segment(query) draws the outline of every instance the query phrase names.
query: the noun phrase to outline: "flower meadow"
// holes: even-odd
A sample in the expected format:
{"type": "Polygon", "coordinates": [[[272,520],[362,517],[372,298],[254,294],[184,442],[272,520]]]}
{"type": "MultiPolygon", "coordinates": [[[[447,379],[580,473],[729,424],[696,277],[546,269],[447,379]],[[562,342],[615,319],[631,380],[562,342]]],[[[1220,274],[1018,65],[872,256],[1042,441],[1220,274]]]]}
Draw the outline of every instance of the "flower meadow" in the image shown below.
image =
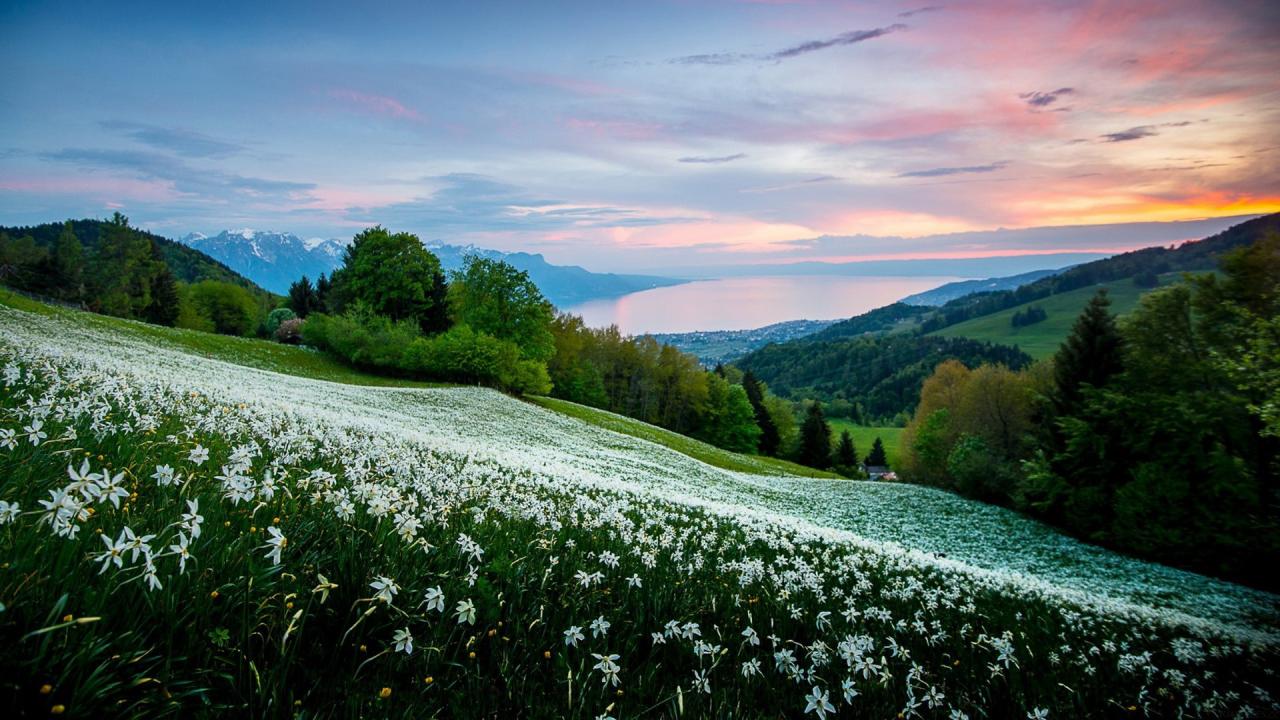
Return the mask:
{"type": "Polygon", "coordinates": [[[909,486],[753,476],[718,470],[668,450],[475,388],[404,390],[347,386],[244,368],[76,323],[74,315],[38,316],[0,306],[0,706],[9,716],[526,717],[620,718],[643,717],[1264,717],[1277,715],[1277,600],[1272,596],[1119,557],[1066,540],[1012,514],[909,486]]]}

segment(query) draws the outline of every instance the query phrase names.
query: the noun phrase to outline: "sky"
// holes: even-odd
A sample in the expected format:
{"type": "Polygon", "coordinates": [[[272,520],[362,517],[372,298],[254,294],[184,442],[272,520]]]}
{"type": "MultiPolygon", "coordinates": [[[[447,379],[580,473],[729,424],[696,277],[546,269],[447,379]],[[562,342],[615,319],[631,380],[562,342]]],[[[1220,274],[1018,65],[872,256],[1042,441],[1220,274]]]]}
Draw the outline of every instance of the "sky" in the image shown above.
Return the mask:
{"type": "Polygon", "coordinates": [[[842,2],[691,0],[634,2],[40,3],[0,2],[0,224],[28,224],[123,211],[137,225],[170,237],[245,227],[343,239],[374,223],[432,240],[543,253],[552,261],[615,271],[641,268],[1117,250],[1198,236],[1204,225],[1180,221],[1280,212],[1280,4],[1272,0],[1075,2],[842,2]],[[981,232],[1086,225],[1087,231],[981,232]]]}

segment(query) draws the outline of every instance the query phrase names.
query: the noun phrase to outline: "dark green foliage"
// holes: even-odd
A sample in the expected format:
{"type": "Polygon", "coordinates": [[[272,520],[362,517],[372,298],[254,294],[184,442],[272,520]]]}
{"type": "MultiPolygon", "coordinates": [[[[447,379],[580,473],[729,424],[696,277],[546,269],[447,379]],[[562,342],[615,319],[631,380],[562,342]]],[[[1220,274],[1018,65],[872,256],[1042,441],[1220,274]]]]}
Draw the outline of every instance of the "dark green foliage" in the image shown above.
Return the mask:
{"type": "Polygon", "coordinates": [[[362,303],[372,313],[387,317],[394,321],[411,320],[423,328],[433,323],[433,311],[439,313],[440,307],[433,307],[437,293],[434,285],[441,272],[437,258],[427,250],[416,236],[409,233],[392,233],[379,226],[358,233],[345,251],[344,265],[333,273],[326,300],[332,309],[341,311],[362,303]]]}
{"type": "Polygon", "coordinates": [[[192,307],[182,307],[180,284],[209,280],[234,285],[249,296],[253,308],[250,329],[274,302],[269,294],[198,251],[130,226],[127,218],[117,212],[110,220],[79,220],[15,229],[15,235],[0,229],[0,281],[23,290],[77,304],[97,312],[164,325],[178,325],[192,329],[213,330],[213,323],[192,307]]]}
{"type": "Polygon", "coordinates": [[[765,391],[762,384],[752,373],[748,372],[743,376],[742,384],[752,407],[756,422],[760,430],[760,435],[757,448],[760,454],[768,456],[777,456],[781,442],[781,438],[777,425],[771,417],[765,404],[765,391]]]}
{"type": "Polygon", "coordinates": [[[833,466],[841,475],[852,476],[858,473],[858,453],[852,437],[848,429],[841,432],[832,460],[833,466]]]}
{"type": "Polygon", "coordinates": [[[798,341],[767,346],[741,359],[737,364],[743,371],[750,371],[777,393],[797,399],[848,400],[850,408],[861,406],[862,423],[890,422],[898,413],[909,413],[918,404],[921,382],[945,359],[957,359],[972,367],[984,363],[1001,364],[1017,370],[1030,364],[1031,358],[1016,348],[960,338],[924,337],[908,333],[824,341],[798,341]]]}
{"type": "Polygon", "coordinates": [[[820,469],[824,469],[831,466],[831,433],[829,425],[824,417],[820,402],[814,402],[810,404],[800,431],[800,446],[797,460],[802,464],[820,469]]]}
{"type": "Polygon", "coordinates": [[[555,340],[550,329],[555,311],[525,273],[502,261],[472,256],[468,258],[464,267],[454,275],[449,285],[448,295],[451,313],[454,320],[497,338],[513,341],[527,358],[546,362],[555,352],[555,340]]]}
{"type": "Polygon", "coordinates": [[[1062,345],[1054,359],[1055,385],[1053,400],[1054,411],[1059,415],[1069,415],[1076,410],[1085,387],[1103,388],[1108,380],[1122,370],[1122,340],[1109,309],[1110,301],[1106,298],[1106,290],[1099,290],[1076,321],[1071,334],[1062,345]]]}
{"type": "Polygon", "coordinates": [[[1046,320],[1048,316],[1045,310],[1039,306],[1030,306],[1022,310],[1015,312],[1011,318],[1011,323],[1013,327],[1018,328],[1028,326],[1046,320]]]}
{"type": "Polygon", "coordinates": [[[1159,278],[1158,274],[1149,270],[1137,274],[1133,278],[1133,284],[1137,287],[1150,289],[1159,286],[1159,278]]]}
{"type": "Polygon", "coordinates": [[[934,310],[930,307],[894,303],[833,324],[816,333],[799,339],[799,342],[808,341],[819,342],[852,338],[872,333],[882,332],[906,323],[915,323],[934,310]]]}
{"type": "Polygon", "coordinates": [[[875,439],[871,450],[865,459],[865,464],[869,466],[878,466],[883,467],[888,465],[888,461],[881,438],[877,436],[875,439]]]}
{"type": "Polygon", "coordinates": [[[296,316],[305,319],[310,313],[324,310],[319,294],[307,276],[303,276],[302,278],[292,283],[288,291],[287,302],[289,308],[294,312],[296,316]]]}

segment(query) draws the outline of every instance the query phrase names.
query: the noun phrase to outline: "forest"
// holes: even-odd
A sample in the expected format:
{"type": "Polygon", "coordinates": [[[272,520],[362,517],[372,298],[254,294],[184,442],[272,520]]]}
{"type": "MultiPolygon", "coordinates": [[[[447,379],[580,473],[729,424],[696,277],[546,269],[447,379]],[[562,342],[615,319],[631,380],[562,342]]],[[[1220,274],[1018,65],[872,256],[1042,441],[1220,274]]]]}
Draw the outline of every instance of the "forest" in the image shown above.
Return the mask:
{"type": "Polygon", "coordinates": [[[1280,515],[1276,514],[1280,472],[1280,234],[1273,232],[1222,257],[1218,274],[1188,275],[1183,282],[1148,293],[1134,312],[1117,322],[1104,291],[1098,293],[1077,321],[1069,338],[1052,359],[1021,368],[993,362],[969,366],[953,359],[938,365],[922,386],[920,401],[904,434],[901,473],[906,478],[1020,510],[1093,542],[1142,557],[1274,590],[1280,587],[1272,569],[1280,562],[1280,515]]]}

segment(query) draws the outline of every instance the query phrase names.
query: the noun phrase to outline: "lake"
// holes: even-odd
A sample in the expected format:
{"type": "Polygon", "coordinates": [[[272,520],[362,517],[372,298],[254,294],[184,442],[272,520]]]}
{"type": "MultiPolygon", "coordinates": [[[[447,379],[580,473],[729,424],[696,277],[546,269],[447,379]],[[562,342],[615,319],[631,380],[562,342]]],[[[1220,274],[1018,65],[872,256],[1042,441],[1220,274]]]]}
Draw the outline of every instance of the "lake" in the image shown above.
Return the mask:
{"type": "Polygon", "coordinates": [[[589,301],[566,309],[570,312],[581,315],[589,326],[602,327],[615,324],[626,334],[685,332],[700,330],[732,330],[749,329],[789,320],[846,318],[895,302],[903,297],[960,279],[955,277],[847,277],[825,276],[755,276],[696,281],[680,285],[647,290],[614,298],[589,301]]]}

